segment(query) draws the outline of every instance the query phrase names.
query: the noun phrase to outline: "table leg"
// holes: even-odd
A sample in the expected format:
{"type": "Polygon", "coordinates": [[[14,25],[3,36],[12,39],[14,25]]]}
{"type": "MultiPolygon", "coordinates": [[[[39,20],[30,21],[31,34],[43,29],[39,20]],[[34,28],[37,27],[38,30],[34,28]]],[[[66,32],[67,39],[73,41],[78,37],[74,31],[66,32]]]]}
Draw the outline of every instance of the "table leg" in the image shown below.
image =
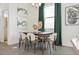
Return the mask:
{"type": "Polygon", "coordinates": [[[34,55],[36,52],[36,42],[34,42],[34,55]]]}
{"type": "Polygon", "coordinates": [[[42,54],[44,54],[44,44],[42,40],[42,54]]]}

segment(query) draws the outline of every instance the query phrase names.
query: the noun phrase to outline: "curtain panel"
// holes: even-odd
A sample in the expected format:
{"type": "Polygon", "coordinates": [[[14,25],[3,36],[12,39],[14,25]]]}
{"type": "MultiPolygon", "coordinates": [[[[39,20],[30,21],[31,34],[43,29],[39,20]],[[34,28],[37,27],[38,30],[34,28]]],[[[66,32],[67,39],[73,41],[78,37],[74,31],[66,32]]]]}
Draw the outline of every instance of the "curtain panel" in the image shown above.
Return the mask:
{"type": "Polygon", "coordinates": [[[62,44],[62,40],[61,33],[61,3],[55,3],[55,21],[54,32],[57,33],[56,45],[59,46],[63,45],[62,44]]]}

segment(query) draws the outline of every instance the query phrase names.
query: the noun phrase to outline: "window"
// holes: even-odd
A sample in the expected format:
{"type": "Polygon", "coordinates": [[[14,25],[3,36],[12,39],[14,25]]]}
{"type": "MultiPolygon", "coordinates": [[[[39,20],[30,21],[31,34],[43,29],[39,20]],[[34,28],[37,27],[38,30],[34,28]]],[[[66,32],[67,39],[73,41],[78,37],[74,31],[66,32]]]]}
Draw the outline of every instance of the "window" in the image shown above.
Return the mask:
{"type": "Polygon", "coordinates": [[[45,22],[44,23],[45,31],[53,31],[54,29],[54,16],[55,18],[54,13],[54,7],[55,7],[53,3],[46,3],[44,7],[44,16],[45,22]]]}

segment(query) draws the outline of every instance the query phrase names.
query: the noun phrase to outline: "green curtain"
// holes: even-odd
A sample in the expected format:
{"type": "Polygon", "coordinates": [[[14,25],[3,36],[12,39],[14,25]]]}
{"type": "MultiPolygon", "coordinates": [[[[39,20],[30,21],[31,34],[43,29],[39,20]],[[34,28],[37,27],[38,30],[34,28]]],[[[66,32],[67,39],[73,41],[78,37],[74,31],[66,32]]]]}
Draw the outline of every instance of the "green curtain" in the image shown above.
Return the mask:
{"type": "Polygon", "coordinates": [[[42,21],[42,28],[38,30],[40,31],[44,31],[44,4],[43,2],[39,8],[39,21],[42,21]]]}
{"type": "Polygon", "coordinates": [[[62,44],[61,31],[61,4],[59,3],[55,3],[55,27],[54,25],[55,29],[54,27],[54,32],[57,33],[56,45],[59,46],[63,45],[62,44]]]}

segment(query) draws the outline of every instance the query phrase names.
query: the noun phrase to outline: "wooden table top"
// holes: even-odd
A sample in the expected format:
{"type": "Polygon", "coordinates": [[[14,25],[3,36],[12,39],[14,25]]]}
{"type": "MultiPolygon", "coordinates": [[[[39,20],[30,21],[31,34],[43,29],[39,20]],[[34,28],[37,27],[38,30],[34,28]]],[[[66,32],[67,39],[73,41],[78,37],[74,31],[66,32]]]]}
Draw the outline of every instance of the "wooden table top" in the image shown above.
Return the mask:
{"type": "Polygon", "coordinates": [[[27,34],[28,33],[32,33],[36,35],[49,35],[54,33],[52,32],[41,32],[37,31],[39,32],[23,32],[21,33],[27,34]]]}

